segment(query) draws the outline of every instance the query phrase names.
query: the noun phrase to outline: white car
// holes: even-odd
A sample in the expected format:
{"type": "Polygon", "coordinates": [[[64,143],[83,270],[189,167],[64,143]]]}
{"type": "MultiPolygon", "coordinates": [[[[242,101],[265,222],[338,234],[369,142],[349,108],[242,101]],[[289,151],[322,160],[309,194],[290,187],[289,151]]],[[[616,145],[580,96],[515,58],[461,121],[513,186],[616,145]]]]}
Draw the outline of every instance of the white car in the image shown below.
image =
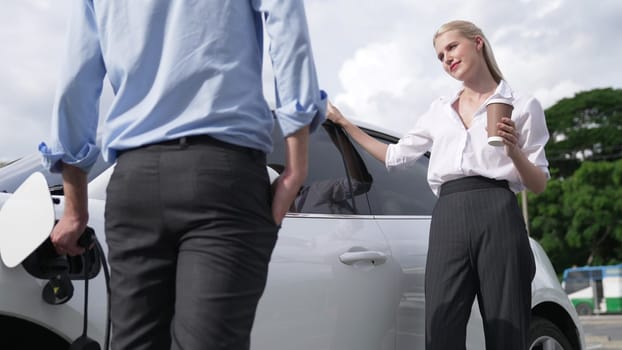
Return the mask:
{"type": "MultiPolygon", "coordinates": [[[[281,350],[424,349],[424,274],[431,212],[436,200],[426,181],[428,158],[423,157],[409,169],[388,173],[382,164],[372,158],[330,122],[311,136],[309,175],[299,197],[284,221],[271,261],[267,287],[260,302],[252,334],[252,349],[281,350]]],[[[83,263],[70,260],[67,275],[74,289],[73,296],[67,300],[56,298],[52,302],[65,302],[57,305],[50,304],[48,280],[36,277],[23,266],[9,268],[0,264],[0,345],[23,349],[65,349],[82,334],[84,292],[83,263]],[[47,302],[41,297],[44,289],[48,292],[47,302]]],[[[530,333],[530,349],[585,350],[582,328],[575,311],[561,287],[549,259],[538,243],[531,239],[537,270],[532,286],[532,320],[530,333]]],[[[103,344],[106,335],[107,315],[106,286],[102,266],[92,257],[89,288],[88,336],[103,344]]],[[[109,165],[99,162],[90,175],[95,179],[89,183],[90,225],[94,230],[105,254],[104,219],[105,188],[111,170],[103,171],[109,165]]],[[[40,169],[38,156],[31,156],[0,169],[0,193],[0,206],[29,174],[40,169]]],[[[485,349],[481,318],[475,301],[468,326],[467,349],[478,350],[485,349]]],[[[60,176],[45,173],[53,194],[57,219],[64,210],[60,176]]],[[[273,175],[281,169],[284,156],[282,138],[276,135],[274,152],[267,159],[273,175]]],[[[397,142],[395,133],[361,124],[371,136],[388,143],[397,142]]]]}

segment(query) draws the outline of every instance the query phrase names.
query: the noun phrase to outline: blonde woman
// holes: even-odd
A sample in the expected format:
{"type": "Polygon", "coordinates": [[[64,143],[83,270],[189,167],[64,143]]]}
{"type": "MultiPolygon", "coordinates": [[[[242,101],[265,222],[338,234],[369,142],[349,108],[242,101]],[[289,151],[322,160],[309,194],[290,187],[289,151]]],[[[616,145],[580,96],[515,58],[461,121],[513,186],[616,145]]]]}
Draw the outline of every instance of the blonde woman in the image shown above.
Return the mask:
{"type": "Polygon", "coordinates": [[[397,144],[385,145],[368,136],[345,118],[337,108],[330,105],[327,117],[342,127],[364,148],[388,168],[406,167],[430,150],[431,154],[428,176],[429,186],[439,198],[433,211],[426,268],[425,292],[426,298],[426,349],[464,349],[467,325],[473,301],[477,297],[484,325],[487,349],[526,349],[531,307],[531,284],[535,271],[535,265],[526,230],[515,194],[525,188],[535,193],[544,191],[549,174],[544,148],[549,137],[542,108],[535,98],[518,94],[505,81],[495,61],[491,46],[481,30],[472,23],[465,21],[452,21],[441,26],[434,36],[433,43],[439,61],[448,75],[462,82],[462,87],[452,94],[436,99],[426,112],[418,118],[414,126],[397,144]],[[486,101],[499,97],[510,99],[515,109],[495,126],[503,140],[504,147],[494,147],[487,143],[486,101]]]}

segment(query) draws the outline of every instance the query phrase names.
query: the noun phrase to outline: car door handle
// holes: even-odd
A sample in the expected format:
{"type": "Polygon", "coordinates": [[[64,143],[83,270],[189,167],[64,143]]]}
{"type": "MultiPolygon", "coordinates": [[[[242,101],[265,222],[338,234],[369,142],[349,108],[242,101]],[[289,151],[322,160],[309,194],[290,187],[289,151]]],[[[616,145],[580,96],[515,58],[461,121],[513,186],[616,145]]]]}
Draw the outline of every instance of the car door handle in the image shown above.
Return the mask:
{"type": "Polygon", "coordinates": [[[368,262],[374,265],[379,265],[384,263],[387,258],[385,254],[381,252],[377,251],[349,251],[339,256],[339,260],[343,263],[347,265],[352,265],[358,262],[368,262]]]}

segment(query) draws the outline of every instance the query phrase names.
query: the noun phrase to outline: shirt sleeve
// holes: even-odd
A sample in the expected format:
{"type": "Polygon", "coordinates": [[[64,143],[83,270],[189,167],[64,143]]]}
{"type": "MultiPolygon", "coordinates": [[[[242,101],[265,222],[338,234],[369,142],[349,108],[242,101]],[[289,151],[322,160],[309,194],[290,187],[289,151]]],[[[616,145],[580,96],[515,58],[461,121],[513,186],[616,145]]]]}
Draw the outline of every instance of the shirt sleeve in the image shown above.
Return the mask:
{"type": "Polygon", "coordinates": [[[106,72],[102,56],[92,1],[75,1],[71,12],[66,41],[66,50],[63,58],[60,77],[55,98],[52,117],[50,142],[39,144],[39,150],[43,157],[43,165],[52,172],[61,172],[63,162],[88,171],[96,161],[100,151],[96,145],[96,136],[99,113],[99,101],[103,83],[106,72]]]}
{"type": "Polygon", "coordinates": [[[319,88],[303,2],[303,0],[252,0],[255,10],[265,14],[265,26],[270,42],[269,52],[272,62],[275,79],[275,86],[276,106],[275,113],[284,135],[287,136],[308,125],[313,132],[325,119],[327,99],[326,94],[319,88]]]}
{"type": "Polygon", "coordinates": [[[428,111],[417,120],[414,127],[407,132],[396,144],[390,144],[387,150],[385,162],[386,167],[389,171],[395,168],[406,168],[413,162],[414,162],[431,148],[433,142],[433,138],[427,125],[427,119],[432,107],[428,111]]]}
{"type": "Polygon", "coordinates": [[[523,152],[532,163],[538,167],[550,178],[550,173],[548,167],[549,163],[545,155],[545,146],[549,139],[549,134],[545,119],[545,115],[540,103],[536,98],[529,98],[517,123],[517,127],[520,133],[519,144],[523,152]]]}

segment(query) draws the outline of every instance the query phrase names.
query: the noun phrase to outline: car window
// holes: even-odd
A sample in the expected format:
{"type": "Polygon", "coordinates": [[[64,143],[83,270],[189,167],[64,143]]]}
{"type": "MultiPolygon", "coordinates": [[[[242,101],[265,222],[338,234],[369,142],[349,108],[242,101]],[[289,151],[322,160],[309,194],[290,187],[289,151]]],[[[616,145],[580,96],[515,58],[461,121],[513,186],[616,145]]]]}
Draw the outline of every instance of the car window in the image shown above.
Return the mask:
{"type": "Polygon", "coordinates": [[[570,294],[583,289],[590,287],[590,271],[570,271],[566,279],[564,288],[567,294],[570,294]]]}
{"type": "MultiPolygon", "coordinates": [[[[309,157],[309,170],[307,178],[289,212],[324,214],[368,214],[370,210],[366,202],[364,206],[359,206],[351,197],[356,196],[363,196],[369,190],[371,181],[370,175],[360,168],[362,160],[341,130],[337,128],[331,123],[325,123],[310,136],[309,157]],[[348,164],[348,171],[345,170],[348,164]]],[[[268,166],[281,173],[284,167],[285,152],[282,133],[277,123],[273,134],[274,150],[268,157],[268,166]]]]}
{"type": "MultiPolygon", "coordinates": [[[[373,215],[430,215],[437,199],[429,187],[427,180],[427,171],[429,160],[428,156],[422,156],[408,168],[402,169],[393,169],[389,173],[385,165],[363,150],[360,145],[355,143],[355,147],[361,155],[373,179],[373,184],[366,195],[373,215]]],[[[397,139],[370,130],[366,130],[371,136],[384,143],[396,143],[397,139]]]]}

